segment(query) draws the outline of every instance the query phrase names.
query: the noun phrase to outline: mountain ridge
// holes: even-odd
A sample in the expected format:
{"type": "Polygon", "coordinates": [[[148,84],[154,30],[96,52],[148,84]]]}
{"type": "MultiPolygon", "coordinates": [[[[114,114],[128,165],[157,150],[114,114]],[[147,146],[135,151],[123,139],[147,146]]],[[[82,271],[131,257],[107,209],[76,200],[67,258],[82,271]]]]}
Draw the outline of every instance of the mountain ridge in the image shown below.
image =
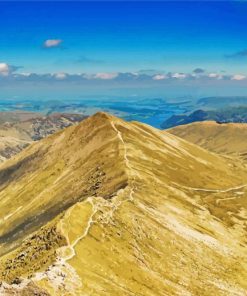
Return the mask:
{"type": "Polygon", "coordinates": [[[0,259],[0,276],[3,281],[1,293],[26,289],[32,283],[35,289],[44,291],[49,295],[210,295],[225,295],[230,292],[237,295],[244,295],[247,287],[244,280],[247,270],[244,257],[245,249],[240,245],[246,243],[243,220],[247,210],[244,206],[246,195],[247,171],[236,161],[216,155],[168,133],[164,133],[147,125],[135,122],[129,123],[104,113],[98,113],[76,126],[72,126],[31,145],[22,152],[0,166],[0,174],[7,177],[0,185],[0,205],[3,211],[0,221],[0,229],[1,235],[8,233],[13,226],[43,210],[46,219],[32,227],[8,245],[0,245],[0,251],[5,254],[0,259]],[[55,164],[61,159],[67,163],[60,166],[58,173],[55,164]],[[59,209],[57,214],[51,211],[51,216],[47,217],[52,205],[59,209]],[[17,165],[17,169],[6,175],[6,170],[17,165]],[[234,196],[240,205],[233,204],[229,198],[234,196]],[[44,186],[35,187],[42,180],[46,180],[44,186]],[[28,179],[31,186],[23,188],[23,184],[28,184],[28,179]],[[30,203],[34,196],[37,204],[30,203]],[[224,202],[223,209],[218,205],[224,202]],[[59,208],[60,203],[67,207],[59,208]],[[233,269],[232,274],[226,271],[233,269]]]}
{"type": "Polygon", "coordinates": [[[166,120],[161,124],[161,128],[166,129],[171,128],[177,126],[189,124],[195,122],[211,121],[215,121],[221,124],[228,123],[247,123],[247,106],[240,106],[236,107],[232,107],[217,109],[198,109],[188,114],[173,115],[166,120]]]}
{"type": "Polygon", "coordinates": [[[215,153],[229,155],[242,157],[244,160],[246,157],[247,151],[246,147],[247,125],[246,123],[218,123],[214,121],[203,121],[179,126],[166,130],[167,131],[188,141],[204,148],[215,153]]]}

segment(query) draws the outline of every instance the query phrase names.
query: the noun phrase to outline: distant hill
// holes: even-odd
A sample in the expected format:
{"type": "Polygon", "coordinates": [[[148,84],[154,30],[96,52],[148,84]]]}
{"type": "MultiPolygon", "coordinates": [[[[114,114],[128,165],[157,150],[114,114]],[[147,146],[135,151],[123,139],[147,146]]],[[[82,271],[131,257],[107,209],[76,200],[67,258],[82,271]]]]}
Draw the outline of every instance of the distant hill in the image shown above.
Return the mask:
{"type": "Polygon", "coordinates": [[[247,121],[247,106],[243,106],[241,107],[235,107],[216,110],[208,110],[208,111],[200,109],[193,112],[188,115],[174,115],[170,117],[162,123],[161,127],[164,129],[170,128],[175,126],[182,125],[194,122],[210,120],[215,121],[219,123],[235,122],[236,123],[246,123],[247,121]]]}
{"type": "Polygon", "coordinates": [[[202,98],[197,101],[197,104],[203,106],[201,107],[220,108],[225,108],[226,106],[237,107],[245,105],[247,105],[247,97],[245,96],[216,96],[214,97],[208,97],[202,98]]]}
{"type": "Polygon", "coordinates": [[[7,122],[11,123],[16,122],[20,122],[44,116],[42,114],[37,112],[21,111],[7,111],[9,112],[0,111],[0,124],[6,123],[7,122]]]}
{"type": "Polygon", "coordinates": [[[25,148],[32,142],[43,138],[73,124],[75,124],[86,118],[86,116],[78,114],[52,114],[48,116],[42,116],[38,114],[26,112],[4,112],[3,115],[0,111],[0,117],[3,122],[4,118],[7,122],[0,124],[0,162],[5,160],[18,153],[25,148]]]}
{"type": "Polygon", "coordinates": [[[205,121],[203,122],[195,122],[190,124],[178,126],[167,130],[166,131],[182,138],[188,141],[198,145],[210,151],[222,154],[235,155],[241,156],[246,159],[247,155],[247,124],[243,123],[230,123],[220,124],[216,122],[212,121],[205,121]]]}
{"type": "Polygon", "coordinates": [[[70,127],[34,143],[14,157],[0,165],[0,295],[45,295],[64,296],[75,295],[153,296],[176,295],[207,296],[246,295],[247,287],[246,281],[247,273],[246,227],[247,169],[240,160],[220,156],[171,134],[137,122],[127,122],[104,113],[98,113],[75,126],[70,127]]]}

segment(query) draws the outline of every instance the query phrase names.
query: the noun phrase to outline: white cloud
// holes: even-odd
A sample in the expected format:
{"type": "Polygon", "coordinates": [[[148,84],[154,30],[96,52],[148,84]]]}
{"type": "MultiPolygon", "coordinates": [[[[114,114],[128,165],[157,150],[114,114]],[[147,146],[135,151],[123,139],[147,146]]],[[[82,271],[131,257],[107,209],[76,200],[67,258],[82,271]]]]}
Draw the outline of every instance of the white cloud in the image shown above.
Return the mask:
{"type": "Polygon", "coordinates": [[[156,80],[163,80],[167,78],[167,76],[162,74],[158,74],[152,77],[154,78],[151,79],[156,80]]]}
{"type": "Polygon", "coordinates": [[[207,73],[199,75],[194,73],[170,72],[166,73],[159,72],[148,74],[141,74],[137,72],[118,72],[80,73],[68,73],[64,72],[44,73],[35,73],[23,71],[18,71],[21,67],[11,65],[0,61],[0,81],[31,81],[40,82],[57,81],[58,83],[63,81],[67,83],[76,82],[81,83],[83,80],[85,84],[90,79],[92,83],[96,83],[102,81],[101,83],[110,83],[112,79],[117,83],[124,83],[133,81],[138,83],[151,82],[155,83],[155,85],[164,83],[164,81],[167,83],[180,83],[186,81],[191,81],[195,80],[203,82],[207,81],[218,81],[222,80],[243,81],[247,82],[247,75],[239,74],[223,74],[215,72],[207,73]]]}
{"type": "Polygon", "coordinates": [[[56,73],[55,72],[54,77],[59,80],[63,80],[67,78],[67,74],[62,72],[60,73],[56,73]]]}
{"type": "Polygon", "coordinates": [[[8,76],[11,71],[10,70],[10,66],[6,63],[0,63],[0,75],[4,76],[8,76]]]}
{"type": "Polygon", "coordinates": [[[188,76],[184,73],[176,73],[172,74],[172,76],[173,78],[182,79],[186,78],[188,76]]]}
{"type": "Polygon", "coordinates": [[[227,77],[217,73],[209,73],[208,76],[209,78],[218,79],[216,80],[221,80],[226,78],[227,77]]]}
{"type": "Polygon", "coordinates": [[[118,73],[98,73],[94,75],[94,78],[99,79],[107,80],[116,78],[118,75],[118,73]]]}
{"type": "Polygon", "coordinates": [[[211,73],[207,75],[209,76],[207,77],[212,78],[217,78],[219,75],[216,73],[211,73]]]}
{"type": "Polygon", "coordinates": [[[51,48],[60,46],[63,41],[60,39],[49,39],[45,41],[43,45],[45,48],[51,48]]]}
{"type": "Polygon", "coordinates": [[[233,75],[231,78],[231,80],[236,80],[240,81],[246,79],[246,76],[241,74],[235,74],[237,75],[233,75]]]}
{"type": "Polygon", "coordinates": [[[19,74],[25,77],[29,77],[32,73],[28,72],[23,72],[19,74]]]}

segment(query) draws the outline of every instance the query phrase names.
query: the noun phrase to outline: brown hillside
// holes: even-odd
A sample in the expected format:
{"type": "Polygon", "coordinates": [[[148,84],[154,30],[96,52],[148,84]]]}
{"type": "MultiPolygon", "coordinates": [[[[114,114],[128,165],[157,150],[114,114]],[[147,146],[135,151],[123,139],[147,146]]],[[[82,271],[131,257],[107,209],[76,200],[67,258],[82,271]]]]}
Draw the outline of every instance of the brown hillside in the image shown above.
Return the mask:
{"type": "Polygon", "coordinates": [[[36,289],[48,295],[200,295],[246,295],[247,289],[246,281],[247,273],[246,229],[247,207],[247,172],[241,163],[212,153],[172,135],[140,123],[129,123],[104,113],[98,113],[76,126],[73,126],[33,144],[16,156],[0,166],[0,251],[2,255],[0,259],[0,277],[3,282],[0,291],[4,295],[10,292],[20,293],[36,289]]]}

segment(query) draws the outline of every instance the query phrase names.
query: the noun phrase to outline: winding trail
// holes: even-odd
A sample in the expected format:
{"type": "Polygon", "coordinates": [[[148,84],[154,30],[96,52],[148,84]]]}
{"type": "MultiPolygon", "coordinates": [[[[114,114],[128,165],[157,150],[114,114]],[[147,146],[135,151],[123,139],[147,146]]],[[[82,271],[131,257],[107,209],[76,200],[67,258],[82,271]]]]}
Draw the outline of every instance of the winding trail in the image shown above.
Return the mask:
{"type": "Polygon", "coordinates": [[[116,132],[117,134],[117,136],[122,143],[124,148],[124,158],[126,165],[127,168],[130,169],[131,169],[130,163],[127,155],[127,148],[124,140],[123,139],[122,134],[116,127],[113,121],[111,121],[111,125],[116,132]]]}
{"type": "Polygon", "coordinates": [[[216,204],[219,205],[223,200],[223,202],[226,201],[231,200],[235,200],[243,197],[241,196],[243,195],[241,195],[237,196],[231,197],[219,199],[216,200],[216,204]]]}
{"type": "MultiPolygon", "coordinates": [[[[124,198],[126,193],[125,189],[120,189],[113,198],[111,203],[102,197],[90,196],[82,202],[85,203],[90,203],[92,207],[91,213],[84,229],[83,233],[71,242],[69,238],[69,228],[66,230],[62,220],[60,225],[62,234],[66,239],[67,245],[60,247],[57,254],[57,260],[45,271],[35,273],[30,279],[26,279],[19,288],[22,289],[32,282],[40,281],[44,279],[47,279],[49,283],[53,288],[55,293],[63,286],[66,292],[71,290],[71,284],[75,285],[75,288],[81,289],[83,284],[75,269],[73,267],[68,261],[72,259],[77,254],[75,249],[78,243],[88,235],[91,227],[97,220],[94,220],[95,215],[100,209],[102,213],[100,217],[102,223],[108,224],[112,218],[116,210],[125,202],[133,202],[134,198],[133,195],[135,191],[135,176],[129,160],[127,150],[127,146],[123,138],[122,133],[118,130],[113,121],[111,121],[111,125],[123,147],[124,152],[123,156],[127,171],[128,170],[127,174],[130,179],[130,183],[127,187],[129,191],[128,198],[124,198]],[[63,275],[67,277],[65,283],[63,275]],[[123,197],[120,193],[124,193],[123,197]]],[[[67,221],[69,224],[69,218],[73,210],[73,206],[67,210],[67,221]]],[[[70,295],[77,296],[76,292],[70,295]]]]}
{"type": "Polygon", "coordinates": [[[247,187],[247,184],[245,184],[238,186],[225,189],[209,189],[201,188],[197,188],[186,186],[173,182],[172,183],[179,187],[190,190],[196,191],[200,191],[216,193],[226,193],[232,191],[241,189],[247,187]]]}
{"type": "MultiPolygon", "coordinates": [[[[208,192],[213,194],[224,193],[228,193],[237,190],[244,189],[246,186],[247,188],[247,184],[245,184],[238,186],[225,189],[212,189],[196,188],[185,186],[178,184],[174,182],[172,183],[176,185],[176,186],[189,190],[204,192],[208,192]]],[[[238,196],[233,196],[220,199],[221,198],[216,199],[216,205],[218,205],[222,202],[229,200],[235,200],[243,197],[244,192],[237,192],[238,196]]]]}
{"type": "Polygon", "coordinates": [[[82,240],[82,239],[88,235],[91,225],[94,223],[93,218],[96,213],[98,209],[97,206],[95,206],[93,202],[92,197],[90,197],[85,201],[88,202],[92,205],[92,213],[88,221],[88,223],[86,227],[84,232],[83,232],[81,236],[80,236],[72,243],[71,244],[68,235],[66,236],[67,244],[68,244],[65,248],[70,250],[71,253],[63,258],[66,262],[67,261],[71,259],[76,255],[75,248],[78,242],[82,240]]]}
{"type": "Polygon", "coordinates": [[[125,201],[131,200],[129,201],[133,201],[134,200],[133,195],[136,188],[134,183],[135,181],[135,176],[133,174],[133,170],[130,164],[130,162],[128,158],[127,150],[127,146],[122,136],[122,133],[118,130],[113,121],[111,121],[111,124],[113,128],[116,132],[119,139],[122,143],[124,148],[124,157],[126,166],[129,171],[129,174],[130,176],[133,175],[133,179],[130,180],[132,184],[131,183],[131,188],[129,196],[129,199],[125,201]]]}
{"type": "MultiPolygon", "coordinates": [[[[93,223],[95,222],[93,219],[98,210],[99,206],[104,204],[100,204],[97,200],[93,201],[93,197],[88,197],[86,201],[84,202],[89,202],[92,206],[92,213],[88,221],[88,223],[82,235],[80,236],[71,244],[68,235],[66,235],[66,239],[68,245],[64,247],[67,252],[68,248],[70,250],[70,254],[66,256],[63,256],[63,260],[67,261],[71,259],[76,255],[75,248],[78,243],[84,238],[87,236],[93,223]]],[[[123,145],[124,151],[124,155],[123,155],[126,166],[126,167],[130,172],[128,173],[132,172],[132,170],[129,159],[128,158],[127,151],[127,147],[125,142],[122,136],[122,133],[118,130],[113,121],[111,121],[111,125],[120,141],[123,145]]],[[[132,182],[132,187],[130,187],[130,191],[128,200],[119,201],[118,203],[117,199],[111,206],[111,210],[108,214],[111,219],[113,215],[116,210],[120,207],[123,202],[129,201],[133,201],[134,188],[134,184],[133,183],[135,179],[135,177],[133,177],[132,182]]],[[[119,194],[116,194],[116,198],[117,196],[119,194]]]]}

